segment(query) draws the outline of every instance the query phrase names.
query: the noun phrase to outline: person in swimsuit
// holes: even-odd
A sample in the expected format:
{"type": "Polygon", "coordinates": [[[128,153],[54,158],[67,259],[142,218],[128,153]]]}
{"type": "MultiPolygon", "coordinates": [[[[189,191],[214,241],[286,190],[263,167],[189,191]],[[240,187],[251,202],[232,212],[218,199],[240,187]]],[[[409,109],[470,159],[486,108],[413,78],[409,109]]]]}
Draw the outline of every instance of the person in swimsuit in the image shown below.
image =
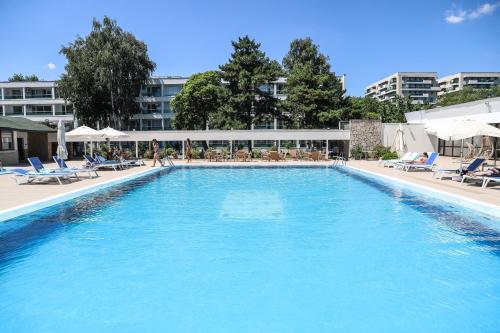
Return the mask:
{"type": "Polygon", "coordinates": [[[153,157],[153,163],[152,167],[154,167],[156,165],[156,161],[158,161],[159,162],[161,166],[163,166],[163,162],[160,160],[158,150],[159,152],[159,145],[157,140],[155,139],[152,140],[154,156],[153,157]]]}

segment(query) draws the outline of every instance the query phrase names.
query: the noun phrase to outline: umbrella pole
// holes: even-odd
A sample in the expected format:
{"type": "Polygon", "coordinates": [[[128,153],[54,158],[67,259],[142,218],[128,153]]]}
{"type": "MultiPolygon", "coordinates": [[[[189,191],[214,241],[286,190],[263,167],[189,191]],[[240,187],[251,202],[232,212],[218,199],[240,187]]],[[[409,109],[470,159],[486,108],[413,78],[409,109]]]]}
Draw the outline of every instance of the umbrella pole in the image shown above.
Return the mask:
{"type": "Polygon", "coordinates": [[[462,172],[463,157],[463,153],[464,139],[462,139],[461,142],[461,151],[460,166],[460,172],[462,172]]]}
{"type": "Polygon", "coordinates": [[[91,139],[90,144],[90,155],[93,156],[93,143],[91,139]]]}
{"type": "Polygon", "coordinates": [[[135,155],[137,159],[138,157],[138,141],[135,141],[135,155]]]}

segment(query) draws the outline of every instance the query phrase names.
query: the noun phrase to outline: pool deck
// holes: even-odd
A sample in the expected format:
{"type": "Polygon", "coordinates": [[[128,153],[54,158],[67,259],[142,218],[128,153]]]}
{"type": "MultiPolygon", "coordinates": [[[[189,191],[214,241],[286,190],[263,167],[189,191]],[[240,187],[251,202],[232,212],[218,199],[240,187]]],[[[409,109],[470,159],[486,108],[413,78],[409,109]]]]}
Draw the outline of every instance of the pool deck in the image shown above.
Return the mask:
{"type": "MultiPolygon", "coordinates": [[[[0,174],[0,216],[5,211],[64,194],[95,187],[100,184],[106,183],[140,174],[152,172],[151,161],[145,161],[147,166],[133,167],[118,171],[98,171],[100,177],[88,179],[86,174],[81,174],[81,180],[61,185],[55,182],[44,184],[31,184],[19,185],[13,180],[13,174],[0,174]]],[[[349,161],[348,166],[413,184],[431,188],[444,192],[496,206],[500,209],[500,186],[493,186],[483,190],[480,185],[464,184],[449,180],[440,180],[432,178],[432,172],[404,172],[390,168],[380,167],[376,161],[349,161]]],[[[282,166],[327,166],[332,165],[332,161],[324,162],[305,162],[301,161],[269,162],[256,161],[248,162],[210,162],[202,160],[195,160],[190,163],[183,161],[175,160],[175,164],[180,166],[184,165],[201,166],[282,166]]],[[[444,157],[439,157],[439,167],[446,167],[459,168],[456,160],[444,157]]],[[[81,167],[82,161],[69,161],[68,165],[74,167],[81,167]]],[[[52,162],[45,166],[51,168],[57,167],[52,162]]]]}

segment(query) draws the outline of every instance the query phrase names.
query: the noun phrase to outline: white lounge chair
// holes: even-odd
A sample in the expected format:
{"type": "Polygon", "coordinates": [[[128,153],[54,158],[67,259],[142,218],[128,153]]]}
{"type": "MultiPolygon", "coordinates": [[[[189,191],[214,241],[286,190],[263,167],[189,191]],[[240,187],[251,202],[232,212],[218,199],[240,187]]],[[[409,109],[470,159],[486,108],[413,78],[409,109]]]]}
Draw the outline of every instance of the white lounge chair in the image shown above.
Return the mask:
{"type": "Polygon", "coordinates": [[[432,171],[435,165],[437,158],[439,154],[435,152],[432,152],[425,163],[398,163],[397,166],[401,167],[404,171],[408,172],[412,169],[419,170],[423,170],[432,171]]]}
{"type": "Polygon", "coordinates": [[[400,158],[401,159],[382,160],[384,168],[385,167],[394,167],[399,163],[406,163],[414,161],[419,157],[419,153],[413,152],[407,152],[407,153],[400,158]]]}
{"type": "Polygon", "coordinates": [[[41,181],[45,182],[49,179],[56,179],[61,186],[63,179],[71,182],[70,178],[70,174],[66,173],[48,172],[31,172],[24,169],[16,168],[14,169],[9,169],[9,171],[15,175],[14,179],[18,185],[21,182],[17,181],[22,178],[25,179],[26,183],[31,183],[35,181],[41,181]]]}

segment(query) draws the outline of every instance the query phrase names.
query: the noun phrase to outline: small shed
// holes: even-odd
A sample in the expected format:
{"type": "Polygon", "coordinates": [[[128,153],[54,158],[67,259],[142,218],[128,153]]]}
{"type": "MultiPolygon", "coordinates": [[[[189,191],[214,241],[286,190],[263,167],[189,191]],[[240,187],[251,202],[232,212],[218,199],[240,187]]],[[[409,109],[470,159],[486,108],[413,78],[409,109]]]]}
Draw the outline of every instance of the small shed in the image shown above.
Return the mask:
{"type": "Polygon", "coordinates": [[[41,123],[20,117],[16,117],[0,116],[0,160],[3,165],[13,165],[25,162],[27,156],[37,156],[46,161],[50,159],[49,133],[55,133],[56,130],[41,123]]]}

